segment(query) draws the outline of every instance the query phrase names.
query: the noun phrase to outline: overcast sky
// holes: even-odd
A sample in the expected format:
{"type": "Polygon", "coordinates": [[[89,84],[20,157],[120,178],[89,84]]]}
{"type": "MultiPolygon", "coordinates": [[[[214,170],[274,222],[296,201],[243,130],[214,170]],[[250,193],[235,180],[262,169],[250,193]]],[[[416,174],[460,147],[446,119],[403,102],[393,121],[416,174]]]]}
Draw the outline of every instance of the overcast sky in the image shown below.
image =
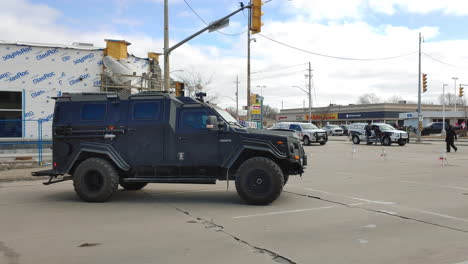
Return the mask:
{"type": "MultiPolygon", "coordinates": [[[[355,61],[325,58],[289,48],[257,35],[251,36],[257,40],[252,43],[252,73],[252,84],[253,92],[261,93],[257,86],[267,86],[263,90],[266,103],[279,108],[284,100],[284,108],[301,107],[306,95],[292,85],[305,86],[307,62],[311,62],[313,70],[314,95],[313,106],[354,103],[361,93],[374,93],[383,99],[396,95],[408,100],[417,100],[417,94],[418,46],[418,32],[422,32],[425,40],[423,44],[422,71],[428,74],[429,91],[423,95],[423,101],[437,101],[443,83],[448,83],[452,94],[454,90],[452,77],[459,77],[459,82],[468,83],[468,1],[464,0],[273,0],[264,6],[262,35],[307,51],[339,57],[371,59],[413,54],[392,60],[355,61]]],[[[105,38],[124,39],[132,43],[128,51],[138,56],[145,56],[148,51],[163,52],[163,0],[0,0],[3,12],[0,13],[0,39],[12,41],[26,41],[67,44],[77,41],[93,43],[103,48],[105,38]]],[[[235,77],[239,76],[241,105],[245,105],[246,91],[246,33],[246,28],[247,14],[240,13],[230,20],[230,26],[221,31],[234,36],[217,33],[205,33],[173,52],[171,59],[171,70],[194,68],[209,79],[211,75],[210,93],[235,98],[235,77]]],[[[193,14],[183,0],[170,0],[170,43],[175,43],[204,26],[203,22],[193,14]]],[[[205,21],[212,21],[238,8],[240,0],[186,0],[205,21]]],[[[219,104],[226,107],[236,104],[224,97],[219,104]]]]}

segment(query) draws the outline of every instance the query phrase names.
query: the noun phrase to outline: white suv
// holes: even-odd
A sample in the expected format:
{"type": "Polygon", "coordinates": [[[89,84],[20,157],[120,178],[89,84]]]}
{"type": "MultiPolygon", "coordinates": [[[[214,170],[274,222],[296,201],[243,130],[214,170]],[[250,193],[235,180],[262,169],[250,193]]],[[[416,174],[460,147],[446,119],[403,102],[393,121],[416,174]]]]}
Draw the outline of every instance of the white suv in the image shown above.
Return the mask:
{"type": "Polygon", "coordinates": [[[296,133],[303,142],[304,145],[309,145],[312,143],[318,143],[321,145],[325,145],[328,140],[327,134],[325,130],[319,128],[313,124],[310,123],[280,122],[274,125],[273,129],[283,129],[292,130],[296,132],[296,133]]]}
{"type": "Polygon", "coordinates": [[[341,135],[339,136],[343,135],[343,130],[340,126],[336,125],[328,125],[324,127],[326,128],[325,129],[329,136],[330,135],[341,135]]]}

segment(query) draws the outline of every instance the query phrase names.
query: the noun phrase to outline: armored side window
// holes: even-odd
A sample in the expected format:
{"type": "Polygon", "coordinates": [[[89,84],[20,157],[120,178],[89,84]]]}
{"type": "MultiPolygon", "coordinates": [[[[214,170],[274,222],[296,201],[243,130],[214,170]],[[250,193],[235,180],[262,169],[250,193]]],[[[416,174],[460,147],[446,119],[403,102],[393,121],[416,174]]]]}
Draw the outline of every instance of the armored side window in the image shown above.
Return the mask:
{"type": "Polygon", "coordinates": [[[206,130],[206,123],[208,118],[208,114],[206,110],[202,109],[182,109],[180,115],[178,128],[185,130],[206,130]]]}
{"type": "Polygon", "coordinates": [[[84,121],[103,121],[105,120],[106,112],[106,104],[100,103],[84,103],[86,104],[82,104],[81,111],[81,119],[84,121]]]}
{"type": "Polygon", "coordinates": [[[133,119],[136,120],[158,120],[160,115],[160,103],[158,102],[138,102],[134,104],[133,113],[133,119]]]}

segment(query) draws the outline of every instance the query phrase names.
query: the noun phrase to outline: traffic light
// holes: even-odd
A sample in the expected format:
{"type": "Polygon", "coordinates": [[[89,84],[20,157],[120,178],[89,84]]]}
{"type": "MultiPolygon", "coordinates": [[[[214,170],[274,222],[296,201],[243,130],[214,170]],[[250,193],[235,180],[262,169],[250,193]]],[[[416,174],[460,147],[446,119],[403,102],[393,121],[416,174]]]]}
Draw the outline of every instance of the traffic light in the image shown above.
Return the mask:
{"type": "Polygon", "coordinates": [[[464,95],[464,90],[463,92],[464,88],[462,85],[460,85],[459,90],[459,97],[463,97],[464,95]]]}
{"type": "Polygon", "coordinates": [[[257,94],[251,94],[250,99],[251,106],[252,105],[258,103],[258,101],[257,94]]]}
{"type": "Polygon", "coordinates": [[[427,90],[427,74],[423,73],[422,76],[422,84],[423,92],[424,94],[427,90]]]}
{"type": "Polygon", "coordinates": [[[251,12],[251,29],[250,29],[252,34],[260,33],[261,32],[261,28],[263,24],[261,20],[261,16],[263,15],[261,8],[262,10],[261,6],[264,4],[260,1],[262,0],[254,0],[252,1],[251,12]]]}
{"type": "Polygon", "coordinates": [[[184,83],[182,82],[175,82],[175,92],[177,97],[181,97],[185,95],[184,88],[184,83]]]}

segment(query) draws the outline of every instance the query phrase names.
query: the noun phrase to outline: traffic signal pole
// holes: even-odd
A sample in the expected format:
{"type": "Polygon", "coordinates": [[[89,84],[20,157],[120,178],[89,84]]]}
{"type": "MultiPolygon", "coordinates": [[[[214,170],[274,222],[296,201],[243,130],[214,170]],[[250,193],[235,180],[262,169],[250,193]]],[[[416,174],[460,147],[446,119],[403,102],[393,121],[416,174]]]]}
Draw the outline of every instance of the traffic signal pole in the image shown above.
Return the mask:
{"type": "Polygon", "coordinates": [[[421,142],[422,119],[421,106],[421,47],[422,37],[420,32],[419,34],[419,56],[418,75],[418,104],[417,108],[418,118],[417,140],[417,142],[421,142]]]}
{"type": "Polygon", "coordinates": [[[168,11],[168,0],[164,0],[164,61],[164,85],[165,83],[164,91],[169,92],[170,79],[169,74],[170,74],[169,67],[169,57],[172,51],[184,44],[192,39],[208,30],[215,30],[223,25],[227,22],[230,17],[240,12],[246,8],[251,8],[251,5],[245,6],[242,3],[240,8],[225,16],[213,22],[208,24],[207,26],[174,45],[171,47],[169,47],[169,26],[168,22],[169,18],[168,11]]]}
{"type": "MultiPolygon", "coordinates": [[[[251,15],[252,11],[250,7],[249,9],[248,20],[247,41],[247,121],[251,121],[251,105],[252,103],[250,99],[251,89],[251,78],[250,61],[250,57],[251,31],[250,33],[251,27],[251,15]]],[[[251,1],[249,1],[249,6],[251,6],[251,1]]]]}
{"type": "Polygon", "coordinates": [[[311,123],[312,123],[312,118],[311,114],[312,110],[312,99],[311,95],[312,85],[312,75],[311,62],[309,62],[308,65],[309,66],[308,71],[308,84],[309,106],[309,115],[308,122],[311,123]]]}

